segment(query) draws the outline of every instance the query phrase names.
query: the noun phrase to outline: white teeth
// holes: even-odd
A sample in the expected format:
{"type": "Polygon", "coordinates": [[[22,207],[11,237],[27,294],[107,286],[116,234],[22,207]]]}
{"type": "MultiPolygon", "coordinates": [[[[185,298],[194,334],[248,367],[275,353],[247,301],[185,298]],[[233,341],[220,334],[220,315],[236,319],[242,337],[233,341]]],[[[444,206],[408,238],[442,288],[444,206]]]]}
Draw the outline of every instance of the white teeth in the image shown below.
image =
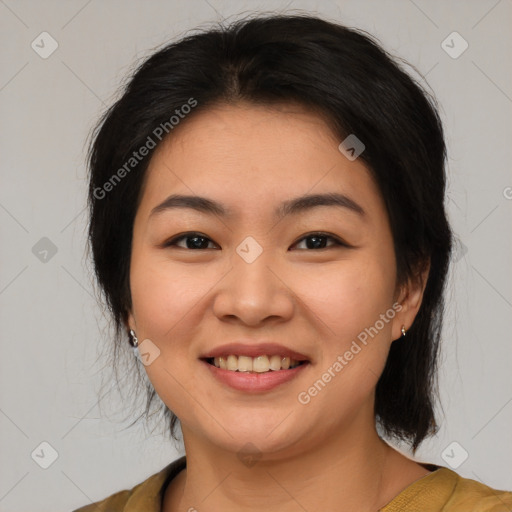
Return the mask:
{"type": "Polygon", "coordinates": [[[238,368],[238,360],[237,356],[233,355],[229,355],[227,359],[227,364],[226,369],[229,370],[236,371],[238,368]]]}
{"type": "Polygon", "coordinates": [[[266,355],[262,355],[257,357],[253,359],[253,371],[261,373],[269,371],[270,367],[270,363],[268,358],[266,355]]]}
{"type": "Polygon", "coordinates": [[[243,356],[239,356],[238,359],[238,370],[242,372],[249,372],[253,371],[253,360],[251,357],[243,356]]]}
{"type": "Polygon", "coordinates": [[[275,371],[276,370],[280,370],[281,368],[281,357],[278,355],[272,355],[270,359],[270,369],[275,371]]]}
{"type": "Polygon", "coordinates": [[[299,361],[292,359],[289,357],[282,357],[278,355],[269,356],[265,355],[254,357],[230,355],[227,358],[222,356],[213,358],[213,364],[219,368],[232,371],[249,372],[264,373],[271,370],[273,371],[284,370],[298,366],[299,361]]]}

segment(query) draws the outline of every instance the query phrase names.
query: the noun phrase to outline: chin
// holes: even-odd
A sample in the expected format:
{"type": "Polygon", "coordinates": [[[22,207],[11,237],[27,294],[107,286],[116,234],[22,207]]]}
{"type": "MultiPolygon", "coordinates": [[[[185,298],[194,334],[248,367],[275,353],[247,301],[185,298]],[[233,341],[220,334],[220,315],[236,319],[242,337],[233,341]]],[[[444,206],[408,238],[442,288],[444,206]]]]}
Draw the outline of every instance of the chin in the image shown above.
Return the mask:
{"type": "Polygon", "coordinates": [[[234,453],[240,458],[246,454],[253,455],[258,458],[264,456],[268,459],[278,458],[286,453],[301,441],[307,432],[302,433],[285,428],[286,419],[282,424],[283,416],[276,420],[262,419],[256,420],[253,415],[249,415],[244,421],[230,422],[225,424],[227,429],[231,436],[221,428],[216,428],[217,436],[211,437],[211,431],[204,434],[219,448],[234,453]]]}

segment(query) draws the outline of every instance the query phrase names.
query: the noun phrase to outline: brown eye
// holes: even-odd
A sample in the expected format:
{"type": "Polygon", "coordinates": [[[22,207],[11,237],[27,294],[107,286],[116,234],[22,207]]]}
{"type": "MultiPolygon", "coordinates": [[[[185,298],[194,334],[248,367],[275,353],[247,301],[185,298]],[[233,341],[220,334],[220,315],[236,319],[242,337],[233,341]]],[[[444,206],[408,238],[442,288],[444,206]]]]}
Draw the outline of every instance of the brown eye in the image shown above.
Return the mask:
{"type": "MultiPolygon", "coordinates": [[[[208,244],[210,243],[214,244],[214,242],[206,236],[197,232],[190,232],[175,237],[163,244],[163,247],[168,247],[175,246],[183,249],[196,250],[209,249],[208,244]]],[[[328,249],[337,246],[349,247],[349,245],[343,242],[336,237],[335,236],[320,232],[317,232],[306,235],[293,245],[295,246],[303,241],[306,241],[306,249],[316,250],[321,249],[328,249]],[[327,244],[331,241],[330,245],[327,244]]]]}
{"type": "Polygon", "coordinates": [[[319,233],[312,233],[303,237],[296,244],[305,240],[310,242],[306,242],[306,249],[327,249],[333,246],[343,246],[348,247],[348,245],[343,242],[336,237],[335,237],[326,233],[317,232],[319,233]],[[327,246],[327,241],[331,241],[335,243],[330,245],[332,246],[327,246]]]}
{"type": "Polygon", "coordinates": [[[177,236],[167,242],[165,242],[164,247],[174,246],[185,249],[195,250],[208,249],[208,242],[214,243],[210,239],[201,233],[192,232],[177,236]],[[185,241],[185,246],[178,244],[183,240],[185,241]]]}

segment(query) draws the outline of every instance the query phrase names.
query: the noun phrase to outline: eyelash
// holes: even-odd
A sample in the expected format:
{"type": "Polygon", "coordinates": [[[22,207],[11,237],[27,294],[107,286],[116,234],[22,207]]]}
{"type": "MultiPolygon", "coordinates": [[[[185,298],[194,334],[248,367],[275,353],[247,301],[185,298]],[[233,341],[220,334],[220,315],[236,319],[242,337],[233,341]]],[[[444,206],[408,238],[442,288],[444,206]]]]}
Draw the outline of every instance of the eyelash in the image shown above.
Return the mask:
{"type": "MultiPolygon", "coordinates": [[[[304,236],[294,243],[295,245],[304,240],[308,238],[316,237],[320,237],[328,239],[334,241],[334,244],[329,247],[325,247],[318,249],[302,249],[300,250],[315,251],[319,251],[331,248],[336,246],[340,246],[348,248],[351,246],[343,242],[338,238],[328,233],[322,232],[313,232],[304,236]]],[[[198,232],[189,232],[173,238],[164,243],[163,246],[164,248],[174,246],[180,241],[184,239],[191,238],[200,238],[208,240],[214,242],[206,236],[198,232]]],[[[191,251],[201,251],[205,249],[189,249],[185,247],[178,247],[184,249],[191,251]]]]}

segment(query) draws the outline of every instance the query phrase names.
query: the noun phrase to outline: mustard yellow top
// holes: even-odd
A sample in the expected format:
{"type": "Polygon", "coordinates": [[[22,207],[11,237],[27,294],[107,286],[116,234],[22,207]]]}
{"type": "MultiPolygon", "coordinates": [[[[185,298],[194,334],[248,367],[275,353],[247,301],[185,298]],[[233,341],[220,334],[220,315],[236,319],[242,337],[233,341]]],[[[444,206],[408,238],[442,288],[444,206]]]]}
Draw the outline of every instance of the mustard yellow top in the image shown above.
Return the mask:
{"type": "MultiPolygon", "coordinates": [[[[475,480],[463,478],[448,468],[440,466],[433,466],[437,469],[409,485],[383,508],[378,512],[512,512],[512,492],[493,489],[475,480]]],[[[186,457],[183,456],[131,489],[118,492],[103,500],[80,508],[72,512],[161,512],[165,488],[176,475],[186,467],[186,457]]]]}

